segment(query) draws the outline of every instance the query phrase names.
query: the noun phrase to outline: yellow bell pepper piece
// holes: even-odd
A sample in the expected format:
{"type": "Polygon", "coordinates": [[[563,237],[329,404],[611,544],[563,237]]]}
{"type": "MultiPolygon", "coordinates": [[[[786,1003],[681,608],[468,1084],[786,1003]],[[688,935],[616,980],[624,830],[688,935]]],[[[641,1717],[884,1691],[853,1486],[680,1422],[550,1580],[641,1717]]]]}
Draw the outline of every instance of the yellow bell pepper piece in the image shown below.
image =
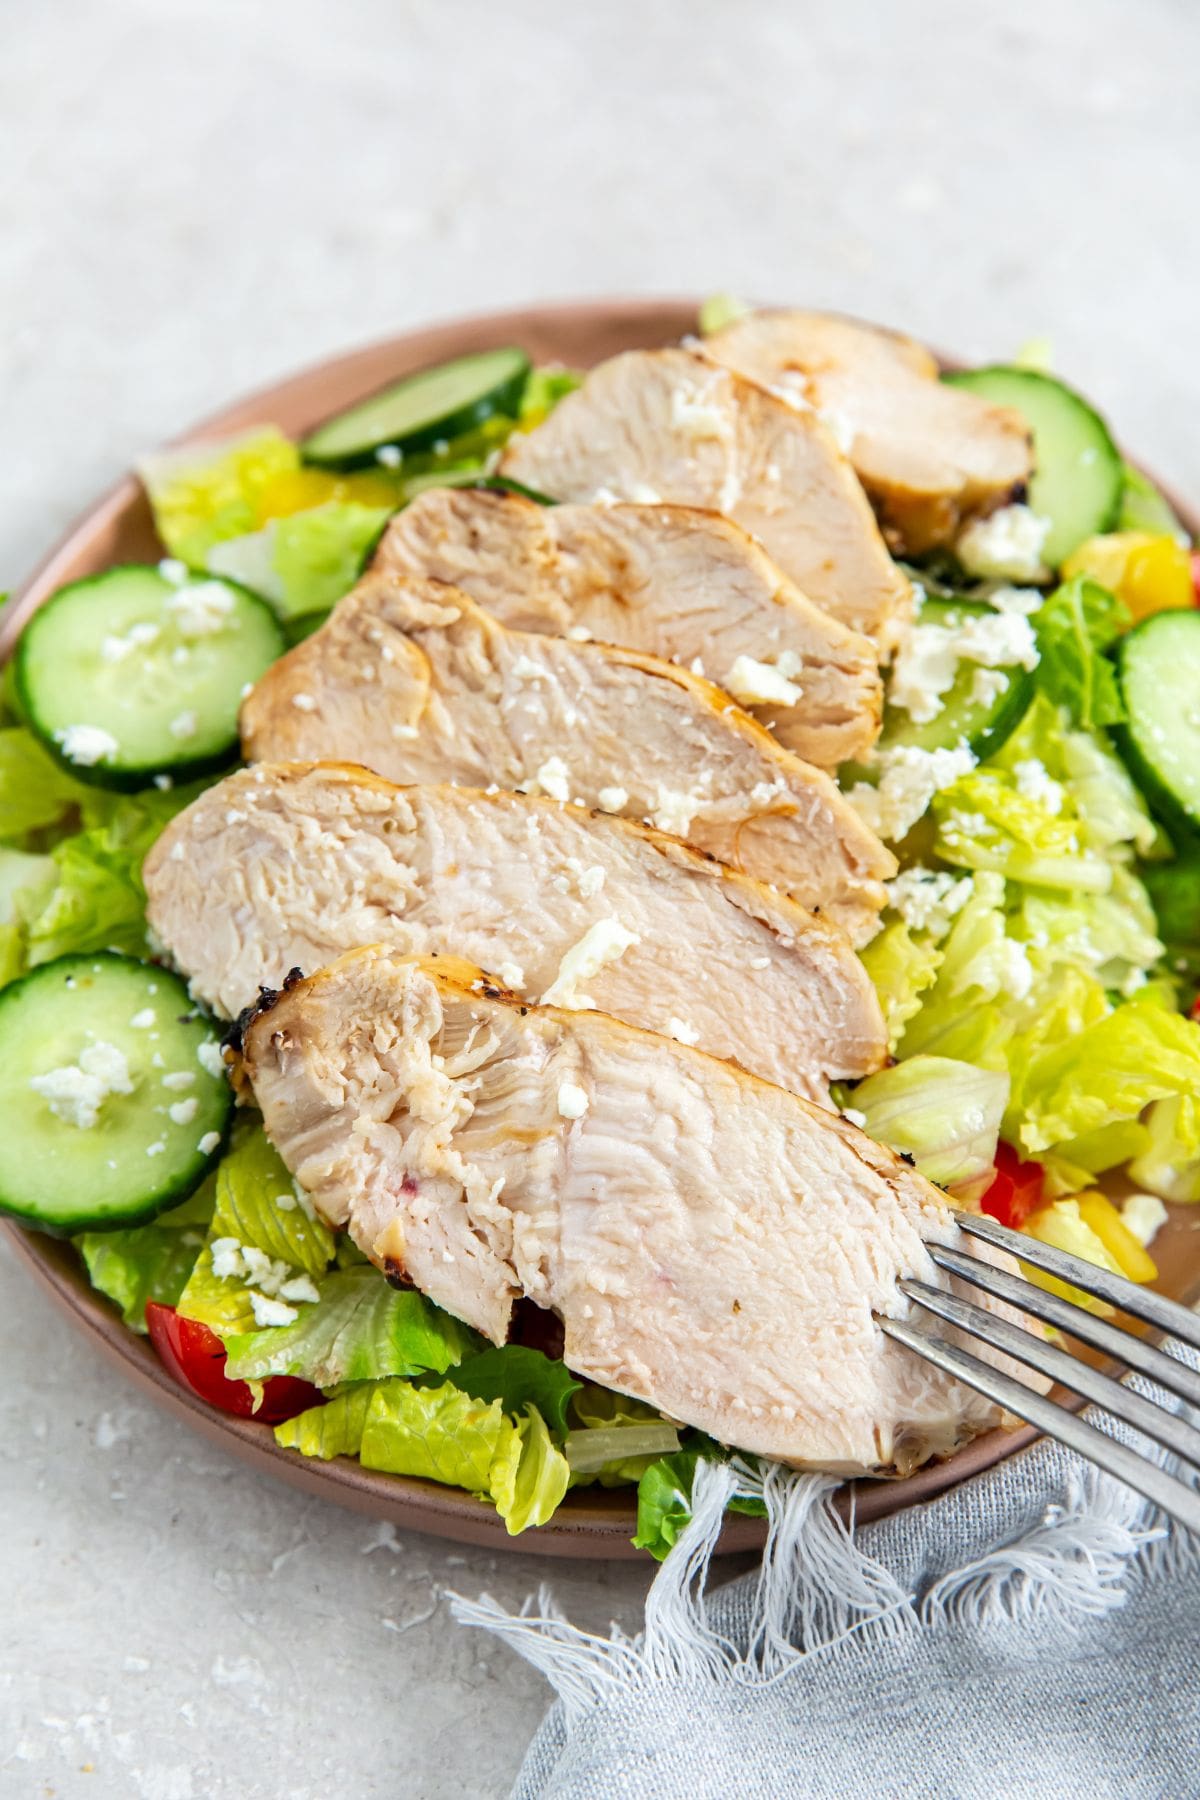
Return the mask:
{"type": "Polygon", "coordinates": [[[1145,1247],[1127,1226],[1116,1207],[1101,1192],[1093,1190],[1076,1196],[1081,1218],[1101,1242],[1127,1278],[1138,1283],[1149,1283],[1157,1277],[1157,1266],[1145,1247]]]}
{"type": "Polygon", "coordinates": [[[1064,562],[1061,572],[1065,580],[1080,575],[1090,576],[1115,593],[1125,603],[1136,622],[1160,611],[1191,607],[1195,601],[1188,550],[1169,534],[1130,531],[1096,536],[1084,541],[1064,562]]]}
{"type": "MultiPolygon", "coordinates": [[[[1025,1233],[1046,1244],[1116,1273],[1124,1273],[1104,1242],[1083,1218],[1078,1195],[1052,1202],[1029,1217],[1023,1228],[1025,1233]]],[[[1102,1301],[1032,1266],[1022,1264],[1023,1273],[1035,1284],[1093,1313],[1107,1317],[1112,1315],[1112,1308],[1102,1301]]]]}

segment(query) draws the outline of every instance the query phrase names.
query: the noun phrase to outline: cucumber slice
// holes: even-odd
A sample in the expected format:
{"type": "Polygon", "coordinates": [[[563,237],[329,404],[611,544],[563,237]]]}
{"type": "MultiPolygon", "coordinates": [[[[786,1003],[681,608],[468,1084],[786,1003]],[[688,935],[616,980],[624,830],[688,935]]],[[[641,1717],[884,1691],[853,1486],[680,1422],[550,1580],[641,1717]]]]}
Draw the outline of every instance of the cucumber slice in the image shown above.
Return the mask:
{"type": "Polygon", "coordinates": [[[1123,467],[1123,487],[1116,527],[1118,531],[1141,531],[1159,535],[1170,535],[1187,543],[1188,534],[1166,498],[1146,475],[1131,464],[1125,463],[1123,467]]]}
{"type": "Polygon", "coordinates": [[[1151,807],[1167,820],[1193,830],[1200,826],[1200,610],[1161,611],[1140,623],[1120,641],[1117,657],[1127,722],[1113,730],[1128,766],[1151,807]]]}
{"type": "MultiPolygon", "coordinates": [[[[1012,733],[1026,712],[1034,691],[1034,674],[1017,665],[994,671],[1008,679],[1004,690],[991,699],[979,700],[973,694],[980,665],[964,660],[959,666],[953,685],[943,694],[941,710],[929,721],[917,722],[904,709],[886,706],[878,748],[882,750],[902,745],[916,747],[926,751],[957,748],[965,740],[979,760],[995,752],[1012,733]]],[[[992,606],[961,598],[925,598],[920,610],[918,623],[957,628],[968,615],[996,616],[992,606]]]]}
{"type": "Polygon", "coordinates": [[[30,726],[47,748],[79,780],[110,788],[139,788],[161,773],[183,781],[221,767],[237,754],[237,713],[243,688],[256,681],[287,647],[271,609],[262,599],[228,580],[197,576],[174,582],[152,565],[128,565],[64,587],[31,617],[16,652],[16,688],[30,726]]]}
{"type": "Polygon", "coordinates": [[[1189,850],[1173,861],[1142,865],[1139,874],[1150,895],[1156,914],[1160,936],[1170,945],[1200,945],[1200,850],[1189,850]]]}
{"type": "Polygon", "coordinates": [[[182,981],[160,968],[106,952],[64,957],[41,966],[0,993],[0,1209],[54,1235],[137,1224],[182,1201],[197,1187],[220,1155],[232,1108],[233,1093],[217,1061],[217,1034],[209,1021],[196,1010],[182,981]]]}
{"type": "Polygon", "coordinates": [[[301,453],[306,461],[333,468],[351,468],[372,463],[379,448],[391,445],[406,453],[431,448],[437,441],[455,438],[500,412],[515,417],[531,367],[528,357],[518,348],[503,348],[465,356],[406,378],[320,425],[301,442],[301,453]]]}
{"type": "Polygon", "coordinates": [[[970,390],[989,402],[1012,408],[1023,415],[1033,435],[1035,469],[1029,483],[1029,506],[1052,525],[1044,549],[1045,559],[1055,570],[1084,539],[1111,530],[1118,516],[1125,481],[1122,460],[1102,418],[1081,396],[1055,378],[1021,368],[994,366],[944,375],[949,384],[970,390]]]}

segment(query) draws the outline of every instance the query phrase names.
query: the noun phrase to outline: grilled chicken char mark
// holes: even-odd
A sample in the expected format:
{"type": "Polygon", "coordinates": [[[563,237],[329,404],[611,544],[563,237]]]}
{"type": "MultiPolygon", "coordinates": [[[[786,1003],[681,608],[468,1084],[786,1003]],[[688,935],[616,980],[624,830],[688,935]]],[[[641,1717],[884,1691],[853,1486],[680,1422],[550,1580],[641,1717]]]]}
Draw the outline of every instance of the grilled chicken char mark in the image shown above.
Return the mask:
{"type": "Polygon", "coordinates": [[[874,989],[843,933],[780,895],[645,827],[538,798],[439,786],[398,788],[361,768],[330,764],[267,764],[237,773],[200,796],[166,828],[144,865],[150,925],[199,998],[231,1018],[263,987],[278,989],[293,966],[310,974],[352,947],[381,943],[401,954],[459,953],[532,1000],[554,989],[566,1004],[591,1005],[638,1025],[684,1039],[828,1106],[828,1081],[867,1074],[886,1058],[886,1037],[874,989]]]}
{"type": "Polygon", "coordinates": [[[627,352],[601,364],[533,432],[511,438],[500,464],[503,473],[559,500],[661,502],[721,511],[758,539],[770,557],[803,594],[848,627],[873,639],[880,659],[889,657],[912,610],[911,584],[892,561],[855,471],[816,412],[799,412],[767,390],[683,348],[627,352]]]}
{"type": "Polygon", "coordinates": [[[546,508],[516,494],[447,488],[426,490],[392,520],[376,551],[373,567],[451,582],[511,629],[563,636],[587,636],[692,666],[737,696],[787,749],[825,770],[865,756],[878,734],[883,696],[875,646],[803,596],[745,530],[716,512],[671,505],[560,505],[546,508]],[[778,665],[795,698],[751,665],[778,665]],[[750,698],[765,679],[776,697],[757,705],[750,698]]]}
{"type": "Polygon", "coordinates": [[[939,381],[938,363],[924,347],[904,336],[835,317],[800,310],[748,314],[704,341],[704,355],[803,408],[814,408],[832,422],[896,549],[915,555],[954,538],[966,518],[995,509],[1023,491],[1033,466],[1029,429],[1019,414],[939,381]]]}
{"type": "Polygon", "coordinates": [[[924,1245],[958,1235],[943,1195],[905,1164],[844,1121],[725,1063],[597,1013],[522,1006],[489,986],[479,970],[444,959],[407,961],[374,948],[352,952],[284,995],[245,1028],[243,1062],[273,1143],[320,1211],[381,1266],[398,1268],[433,1300],[501,1344],[522,1294],[563,1319],[565,1362],[577,1372],[749,1451],[844,1473],[908,1468],[997,1424],[997,1409],[884,1337],[872,1316],[903,1313],[897,1278],[940,1279],[924,1245]]]}
{"type": "Polygon", "coordinates": [[[654,823],[842,925],[856,943],[872,934],[896,862],[825,775],[791,755],[713,684],[668,663],[609,646],[513,632],[496,624],[461,591],[438,583],[375,573],[338,604],[329,622],[272,667],[242,704],[243,748],[248,760],[354,760],[397,782],[441,782],[531,790],[654,823]]]}

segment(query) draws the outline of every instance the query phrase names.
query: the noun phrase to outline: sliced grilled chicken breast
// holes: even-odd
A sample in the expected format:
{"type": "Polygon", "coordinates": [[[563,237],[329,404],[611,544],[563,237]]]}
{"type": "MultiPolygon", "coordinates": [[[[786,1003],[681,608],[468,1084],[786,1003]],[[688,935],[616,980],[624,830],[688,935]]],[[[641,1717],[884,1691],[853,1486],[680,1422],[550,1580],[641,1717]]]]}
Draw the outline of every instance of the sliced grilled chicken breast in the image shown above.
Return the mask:
{"type": "Polygon", "coordinates": [[[579,502],[618,500],[712,508],[734,520],[759,539],[772,559],[806,596],[848,626],[873,638],[881,655],[889,654],[911,609],[910,584],[890,558],[869,503],[852,468],[815,412],[803,412],[731,372],[684,349],[627,352],[601,364],[533,432],[510,439],[501,463],[503,473],[558,499],[579,502]]]}
{"type": "Polygon", "coordinates": [[[770,881],[845,928],[856,943],[870,934],[885,897],[881,883],[895,871],[894,859],[824,775],[788,753],[712,684],[671,664],[608,646],[507,631],[454,587],[375,573],[340,603],[327,623],[270,669],[242,704],[242,738],[247,760],[354,760],[397,782],[447,781],[474,787],[522,788],[639,819],[644,817],[760,880],[770,881]]]}
{"type": "Polygon", "coordinates": [[[645,827],[531,797],[438,786],[400,789],[359,767],[329,764],[270,764],[239,772],[203,794],[168,826],[144,865],[150,925],[200,999],[232,1017],[264,987],[279,987],[293,967],[311,974],[350,948],[379,943],[404,954],[459,953],[533,1000],[554,991],[563,1005],[591,1006],[737,1061],[763,1077],[828,1105],[828,1080],[863,1075],[886,1060],[887,1043],[875,990],[843,933],[776,893],[645,827]]]}
{"type": "Polygon", "coordinates": [[[1000,506],[1024,485],[1031,471],[1031,439],[1021,415],[939,382],[937,362],[925,348],[906,337],[837,317],[801,311],[751,313],[705,340],[704,354],[804,409],[814,408],[827,419],[846,451],[896,547],[915,554],[952,539],[967,516],[1000,506]]]}
{"type": "Polygon", "coordinates": [[[910,1467],[999,1422],[996,1408],[884,1338],[872,1315],[904,1312],[898,1277],[940,1282],[923,1240],[952,1241],[958,1233],[942,1195],[912,1169],[841,1119],[716,1059],[599,1014],[521,1007],[467,964],[398,957],[374,947],[354,952],[281,995],[244,1029],[243,1063],[273,1142],[318,1209],[393,1277],[407,1280],[498,1344],[507,1338],[514,1303],[522,1294],[562,1317],[567,1365],[748,1451],[846,1473],[910,1467]]]}
{"type": "Polygon", "coordinates": [[[738,697],[787,749],[828,770],[865,755],[878,733],[883,697],[874,644],[807,600],[745,531],[716,512],[666,505],[563,505],[545,508],[513,493],[431,488],[393,518],[376,551],[374,567],[447,581],[461,587],[503,624],[523,631],[600,639],[695,667],[738,697]]]}

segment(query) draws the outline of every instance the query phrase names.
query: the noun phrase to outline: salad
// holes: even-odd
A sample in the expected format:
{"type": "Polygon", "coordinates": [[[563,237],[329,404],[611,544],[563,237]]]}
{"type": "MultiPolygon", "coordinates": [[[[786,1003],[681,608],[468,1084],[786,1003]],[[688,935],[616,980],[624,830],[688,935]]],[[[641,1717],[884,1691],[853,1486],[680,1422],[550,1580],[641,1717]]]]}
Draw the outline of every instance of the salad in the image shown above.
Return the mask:
{"type": "MultiPolygon", "coordinates": [[[[61,590],[30,619],[4,677],[0,763],[0,1207],[27,1226],[71,1238],[95,1286],[186,1387],[220,1410],[257,1419],[289,1452],[444,1482],[490,1502],[513,1534],[546,1522],[578,1485],[636,1488],[638,1545],[662,1557],[686,1524],[695,1465],[732,1448],[654,1407],[570,1372],[548,1314],[519,1310],[515,1340],[498,1346],[411,1285],[396,1285],[296,1182],[221,1046],[230,1028],[147,922],[146,858],[167,828],[239,765],[239,709],[288,652],[321,632],[398,513],[448,489],[516,496],[541,509],[576,497],[537,480],[536,431],[583,379],[508,350],[482,352],[401,382],[294,442],[270,425],[219,445],[147,458],[141,469],[165,555],[157,565],[119,567],[61,590]]],[[[767,325],[724,300],[706,304],[699,323],[713,362],[821,415],[851,461],[891,553],[877,589],[890,614],[878,737],[835,771],[841,794],[897,861],[859,948],[887,1034],[885,1065],[833,1085],[841,1116],[967,1206],[1140,1282],[1156,1279],[1152,1242],[1170,1204],[1200,1201],[1200,619],[1192,544],[1166,499],[1118,453],[1104,419],[1033,353],[936,384],[975,397],[1032,450],[1031,475],[985,505],[962,482],[954,516],[871,461],[852,361],[832,396],[790,390],[767,325]]],[[[799,703],[808,677],[740,654],[736,698],[768,726],[799,703]]],[[[688,838],[692,819],[675,791],[665,829],[688,838]]],[[[881,368],[866,383],[874,406],[891,377],[881,368]]],[[[288,718],[316,709],[294,693],[288,718]]]]}

